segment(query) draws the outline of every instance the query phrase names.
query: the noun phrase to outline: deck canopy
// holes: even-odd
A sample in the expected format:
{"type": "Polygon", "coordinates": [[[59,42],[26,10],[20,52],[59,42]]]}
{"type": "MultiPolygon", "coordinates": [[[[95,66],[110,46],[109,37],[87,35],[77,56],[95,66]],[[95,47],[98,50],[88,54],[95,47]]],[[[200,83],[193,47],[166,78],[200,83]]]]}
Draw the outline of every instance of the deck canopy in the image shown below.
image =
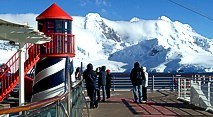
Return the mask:
{"type": "Polygon", "coordinates": [[[43,33],[36,30],[26,25],[23,25],[10,22],[0,19],[0,40],[12,41],[18,43],[19,45],[19,50],[18,48],[19,54],[19,106],[25,105],[23,104],[25,103],[24,94],[25,90],[24,85],[24,76],[25,78],[24,70],[25,54],[24,47],[26,43],[40,44],[48,42],[52,39],[51,38],[44,35],[43,33]]]}
{"type": "Polygon", "coordinates": [[[41,32],[37,31],[39,30],[34,30],[34,29],[26,25],[23,25],[10,22],[0,19],[0,40],[15,41],[13,42],[22,43],[30,43],[39,44],[43,43],[48,42],[52,39],[51,38],[46,36],[41,32]]]}

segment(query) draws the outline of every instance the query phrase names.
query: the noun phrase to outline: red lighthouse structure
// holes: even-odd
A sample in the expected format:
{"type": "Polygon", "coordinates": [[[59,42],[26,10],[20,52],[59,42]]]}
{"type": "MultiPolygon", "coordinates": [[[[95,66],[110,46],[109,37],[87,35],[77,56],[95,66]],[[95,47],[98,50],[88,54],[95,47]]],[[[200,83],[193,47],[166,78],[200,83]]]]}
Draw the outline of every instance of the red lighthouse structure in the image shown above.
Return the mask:
{"type": "Polygon", "coordinates": [[[75,55],[74,36],[72,33],[72,22],[73,18],[64,11],[57,5],[54,3],[37,17],[36,19],[38,22],[38,30],[42,32],[49,37],[53,38],[52,39],[51,41],[42,45],[36,45],[41,48],[40,49],[40,59],[36,65],[35,70],[35,78],[33,82],[33,89],[31,101],[34,102],[52,97],[63,94],[67,91],[69,91],[70,90],[66,88],[70,86],[70,74],[72,74],[70,58],[74,57],[75,55]]]}
{"type": "Polygon", "coordinates": [[[63,57],[67,56],[74,57],[75,55],[74,39],[74,35],[72,35],[72,24],[73,18],[64,11],[56,4],[54,3],[37,17],[36,19],[38,22],[38,30],[42,32],[46,35],[52,38],[52,41],[43,45],[43,47],[41,47],[41,57],[63,57]]]}

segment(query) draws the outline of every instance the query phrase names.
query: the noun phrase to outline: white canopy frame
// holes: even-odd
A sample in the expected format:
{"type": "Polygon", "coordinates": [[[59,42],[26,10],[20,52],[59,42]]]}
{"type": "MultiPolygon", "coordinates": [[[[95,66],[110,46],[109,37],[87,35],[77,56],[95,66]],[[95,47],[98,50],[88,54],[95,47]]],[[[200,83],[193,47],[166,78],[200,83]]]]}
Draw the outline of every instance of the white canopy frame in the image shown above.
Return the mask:
{"type": "Polygon", "coordinates": [[[48,37],[41,32],[38,31],[26,25],[23,25],[10,22],[0,19],[0,40],[13,41],[19,44],[19,81],[19,106],[23,106],[25,102],[24,97],[25,92],[24,89],[24,66],[25,58],[24,60],[25,55],[24,46],[26,43],[39,44],[45,43],[50,41],[51,39],[52,38],[48,37]]]}

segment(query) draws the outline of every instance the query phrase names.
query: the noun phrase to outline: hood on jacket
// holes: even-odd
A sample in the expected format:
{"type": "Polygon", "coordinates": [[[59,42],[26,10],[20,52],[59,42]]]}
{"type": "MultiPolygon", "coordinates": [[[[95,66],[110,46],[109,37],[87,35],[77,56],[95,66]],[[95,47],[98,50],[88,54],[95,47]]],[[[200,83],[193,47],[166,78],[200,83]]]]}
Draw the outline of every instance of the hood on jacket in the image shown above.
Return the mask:
{"type": "Polygon", "coordinates": [[[102,66],[101,69],[101,71],[105,71],[106,70],[106,66],[102,66]]]}
{"type": "Polygon", "coordinates": [[[90,62],[87,66],[87,70],[93,70],[93,66],[90,62]]]}
{"type": "Polygon", "coordinates": [[[135,62],[134,64],[134,68],[139,68],[140,66],[139,62],[135,62]]]}
{"type": "Polygon", "coordinates": [[[146,67],[142,67],[143,71],[146,72],[146,67]]]}

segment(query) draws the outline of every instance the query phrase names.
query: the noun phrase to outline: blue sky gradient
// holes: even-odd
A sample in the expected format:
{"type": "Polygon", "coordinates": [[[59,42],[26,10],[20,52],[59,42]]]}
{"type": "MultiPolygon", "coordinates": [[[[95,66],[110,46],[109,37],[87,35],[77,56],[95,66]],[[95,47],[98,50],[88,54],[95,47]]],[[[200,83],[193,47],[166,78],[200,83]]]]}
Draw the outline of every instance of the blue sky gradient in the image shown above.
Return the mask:
{"type": "Polygon", "coordinates": [[[212,4],[213,6],[213,0],[171,0],[173,1],[202,14],[209,18],[204,17],[184,8],[173,3],[169,0],[0,0],[0,14],[19,14],[32,13],[39,14],[52,4],[56,3],[63,9],[72,16],[87,16],[85,15],[92,12],[95,13],[99,13],[101,16],[110,20],[120,20],[127,21],[134,17],[137,17],[141,19],[156,19],[161,16],[165,16],[169,18],[173,21],[179,21],[183,23],[189,24],[194,30],[202,35],[213,39],[213,9],[212,4]]]}

